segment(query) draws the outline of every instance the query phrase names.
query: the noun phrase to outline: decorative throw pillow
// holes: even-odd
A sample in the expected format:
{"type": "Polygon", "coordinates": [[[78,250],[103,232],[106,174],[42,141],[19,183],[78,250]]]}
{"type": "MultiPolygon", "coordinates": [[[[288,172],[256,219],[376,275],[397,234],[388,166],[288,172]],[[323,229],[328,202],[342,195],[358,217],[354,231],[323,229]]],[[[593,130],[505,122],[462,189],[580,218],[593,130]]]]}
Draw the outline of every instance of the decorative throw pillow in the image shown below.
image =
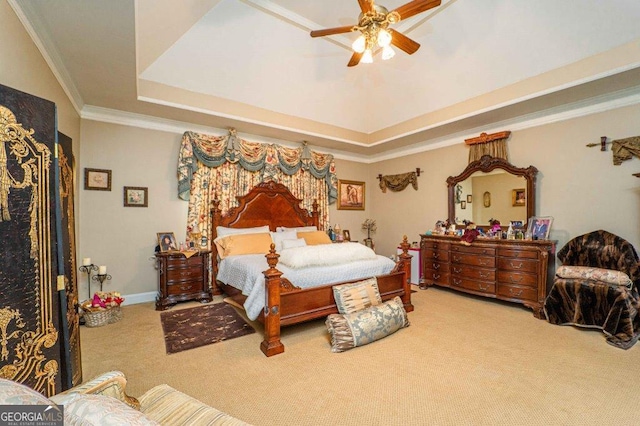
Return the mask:
{"type": "Polygon", "coordinates": [[[265,254],[269,252],[272,241],[271,237],[269,233],[263,233],[259,234],[243,234],[231,235],[221,238],[216,238],[214,242],[217,248],[219,257],[223,259],[229,256],[247,254],[265,254]]]}
{"type": "Polygon", "coordinates": [[[401,299],[396,296],[395,298],[376,306],[372,306],[366,309],[346,315],[338,314],[332,314],[327,317],[326,324],[331,337],[331,352],[341,352],[379,340],[401,329],[410,325],[401,299]]]}
{"type": "Polygon", "coordinates": [[[326,232],[322,231],[313,231],[309,232],[297,232],[298,238],[303,238],[306,242],[307,245],[311,245],[328,244],[332,243],[331,239],[326,232]]]}
{"type": "Polygon", "coordinates": [[[381,305],[382,301],[379,291],[376,278],[372,277],[355,283],[339,285],[333,286],[333,292],[339,314],[347,314],[362,310],[371,306],[381,305]]]}
{"type": "Polygon", "coordinates": [[[275,246],[276,251],[279,252],[283,249],[283,241],[288,240],[293,240],[297,239],[297,235],[296,231],[284,231],[282,232],[270,232],[271,237],[275,246]]]}
{"type": "Polygon", "coordinates": [[[265,226],[246,228],[233,228],[218,226],[216,228],[216,238],[221,238],[229,235],[248,234],[271,232],[268,225],[263,225],[265,226]]]}
{"type": "Polygon", "coordinates": [[[601,281],[610,284],[631,287],[633,283],[628,275],[621,271],[583,266],[571,266],[563,265],[557,269],[556,274],[558,277],[568,279],[587,279],[601,281]]]}
{"type": "Polygon", "coordinates": [[[80,394],[76,393],[68,396],[63,403],[64,406],[65,416],[71,415],[81,419],[83,425],[116,425],[120,424],[133,425],[159,425],[159,424],[141,412],[130,407],[121,401],[109,396],[94,394],[80,394]]]}
{"type": "Polygon", "coordinates": [[[285,240],[282,241],[282,247],[283,249],[304,247],[306,246],[306,242],[304,239],[300,238],[299,239],[285,240]]]}

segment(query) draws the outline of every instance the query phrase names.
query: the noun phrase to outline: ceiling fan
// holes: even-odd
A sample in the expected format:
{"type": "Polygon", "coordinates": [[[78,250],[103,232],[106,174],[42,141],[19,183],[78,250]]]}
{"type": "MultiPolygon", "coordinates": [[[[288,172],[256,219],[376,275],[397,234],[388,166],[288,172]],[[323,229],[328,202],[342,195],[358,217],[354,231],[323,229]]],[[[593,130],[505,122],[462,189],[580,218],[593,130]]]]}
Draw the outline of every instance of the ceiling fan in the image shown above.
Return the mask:
{"type": "Polygon", "coordinates": [[[393,24],[440,5],[442,0],[413,0],[389,12],[385,7],[375,4],[373,0],[358,0],[362,12],[359,16],[358,24],[351,26],[347,26],[310,31],[311,37],[318,37],[358,31],[362,33],[352,45],[354,52],[348,64],[349,67],[357,65],[361,62],[370,64],[373,60],[373,51],[376,46],[381,47],[383,60],[392,58],[395,53],[389,45],[393,45],[409,54],[413,54],[419,49],[420,44],[399,32],[388,27],[393,24]]]}

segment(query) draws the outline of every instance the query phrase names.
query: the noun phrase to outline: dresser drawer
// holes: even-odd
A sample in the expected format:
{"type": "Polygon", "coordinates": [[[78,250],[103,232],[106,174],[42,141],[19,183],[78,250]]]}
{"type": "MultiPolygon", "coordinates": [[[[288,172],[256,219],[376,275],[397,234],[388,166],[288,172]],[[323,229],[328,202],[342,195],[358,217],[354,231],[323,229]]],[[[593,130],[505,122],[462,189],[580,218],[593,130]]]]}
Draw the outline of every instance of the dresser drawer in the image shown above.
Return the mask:
{"type": "Polygon", "coordinates": [[[538,283],[537,275],[533,274],[500,270],[497,272],[498,282],[509,285],[521,285],[528,286],[537,287],[538,283]]]}
{"type": "Polygon", "coordinates": [[[444,250],[448,251],[450,247],[450,243],[446,242],[432,241],[424,240],[424,238],[421,242],[421,248],[424,250],[430,249],[431,250],[444,250]]]}
{"type": "Polygon", "coordinates": [[[502,248],[498,248],[498,256],[514,258],[519,258],[538,259],[538,251],[532,250],[512,249],[502,248]]]}
{"type": "Polygon", "coordinates": [[[167,293],[170,295],[178,295],[195,293],[203,291],[203,283],[200,281],[190,281],[186,282],[172,284],[167,286],[167,293]]]}
{"type": "Polygon", "coordinates": [[[496,274],[495,269],[489,269],[466,265],[460,264],[452,264],[450,270],[452,277],[457,278],[468,278],[481,280],[488,281],[495,281],[496,274]]]}
{"type": "Polygon", "coordinates": [[[457,254],[455,253],[468,254],[480,255],[491,256],[495,256],[496,251],[495,248],[485,247],[481,247],[458,245],[454,245],[451,249],[452,253],[457,254]]]}
{"type": "Polygon", "coordinates": [[[174,281],[181,281],[199,279],[201,280],[203,277],[203,273],[202,269],[198,268],[191,268],[187,269],[183,268],[178,268],[176,269],[168,269],[166,273],[167,273],[167,278],[168,284],[174,281]]]}
{"type": "Polygon", "coordinates": [[[499,296],[511,299],[517,299],[526,300],[537,301],[537,288],[521,286],[513,285],[506,285],[498,282],[497,289],[497,293],[499,296]]]}
{"type": "Polygon", "coordinates": [[[427,261],[432,260],[437,260],[445,262],[449,262],[449,251],[443,250],[424,249],[426,250],[422,250],[422,254],[423,258],[427,261]]]}
{"type": "Polygon", "coordinates": [[[475,254],[469,254],[451,253],[451,259],[452,263],[456,263],[484,267],[491,268],[495,267],[496,261],[495,257],[480,256],[475,254]]]}
{"type": "Polygon", "coordinates": [[[434,283],[442,285],[448,285],[450,276],[449,272],[438,271],[429,269],[423,270],[423,276],[424,280],[428,283],[434,283]]]}
{"type": "Polygon", "coordinates": [[[475,292],[485,293],[490,294],[495,294],[495,283],[469,279],[452,276],[451,281],[452,286],[457,287],[475,292]]]}
{"type": "Polygon", "coordinates": [[[183,257],[185,256],[173,256],[167,259],[167,268],[178,267],[186,267],[184,266],[193,267],[198,265],[202,265],[203,257],[195,255],[188,258],[183,257]]]}
{"type": "Polygon", "coordinates": [[[498,257],[498,268],[502,270],[514,271],[523,272],[529,272],[533,273],[537,272],[539,262],[535,260],[526,259],[522,259],[506,258],[498,257]]]}
{"type": "Polygon", "coordinates": [[[427,260],[423,262],[423,270],[432,270],[435,272],[448,272],[449,270],[449,263],[443,262],[434,261],[430,260],[427,260]]]}

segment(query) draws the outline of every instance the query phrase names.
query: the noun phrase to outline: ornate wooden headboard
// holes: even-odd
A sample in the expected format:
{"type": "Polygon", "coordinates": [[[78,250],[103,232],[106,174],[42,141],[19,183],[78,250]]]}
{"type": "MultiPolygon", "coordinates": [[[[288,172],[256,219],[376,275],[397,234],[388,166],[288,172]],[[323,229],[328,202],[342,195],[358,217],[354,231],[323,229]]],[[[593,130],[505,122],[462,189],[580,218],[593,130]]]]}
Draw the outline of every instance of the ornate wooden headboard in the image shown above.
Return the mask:
{"type": "Polygon", "coordinates": [[[211,240],[217,237],[216,226],[240,228],[254,227],[268,225],[271,231],[275,231],[278,226],[290,227],[309,226],[314,225],[319,227],[318,203],[314,201],[312,213],[300,207],[301,200],[293,196],[287,187],[279,183],[270,181],[260,183],[249,191],[246,195],[238,197],[239,206],[229,210],[226,216],[222,216],[218,200],[213,202],[212,217],[211,240]]]}

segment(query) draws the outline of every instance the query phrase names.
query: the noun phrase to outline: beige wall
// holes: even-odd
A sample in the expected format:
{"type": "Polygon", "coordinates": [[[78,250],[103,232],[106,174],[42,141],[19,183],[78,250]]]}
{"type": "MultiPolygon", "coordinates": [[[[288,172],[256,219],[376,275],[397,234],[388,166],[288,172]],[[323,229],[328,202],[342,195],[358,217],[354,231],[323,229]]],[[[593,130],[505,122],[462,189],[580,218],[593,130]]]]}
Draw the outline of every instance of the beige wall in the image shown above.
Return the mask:
{"type": "Polygon", "coordinates": [[[80,118],[76,111],[40,53],[12,9],[6,1],[0,1],[0,59],[0,84],[46,99],[55,103],[57,107],[58,121],[58,130],[72,138],[74,142],[74,154],[78,152],[80,132],[80,118]]]}
{"type": "MultiPolygon", "coordinates": [[[[557,240],[559,248],[572,237],[597,229],[605,229],[626,239],[640,248],[640,180],[631,174],[640,172],[640,160],[636,158],[614,167],[610,148],[605,152],[585,147],[586,143],[598,142],[602,135],[614,139],[638,135],[637,118],[640,114],[640,104],[583,117],[513,132],[508,142],[511,163],[520,167],[536,166],[538,172],[536,214],[555,217],[549,238],[557,240]]],[[[407,189],[399,193],[382,193],[378,190],[373,192],[371,214],[381,225],[377,237],[378,252],[385,255],[392,253],[401,234],[409,234],[411,240],[419,239],[418,234],[432,228],[436,221],[447,217],[447,177],[458,174],[466,167],[468,151],[462,140],[459,145],[373,164],[370,171],[369,182],[374,182],[376,173],[393,174],[406,172],[421,166],[425,173],[419,177],[419,190],[407,189]]]]}

